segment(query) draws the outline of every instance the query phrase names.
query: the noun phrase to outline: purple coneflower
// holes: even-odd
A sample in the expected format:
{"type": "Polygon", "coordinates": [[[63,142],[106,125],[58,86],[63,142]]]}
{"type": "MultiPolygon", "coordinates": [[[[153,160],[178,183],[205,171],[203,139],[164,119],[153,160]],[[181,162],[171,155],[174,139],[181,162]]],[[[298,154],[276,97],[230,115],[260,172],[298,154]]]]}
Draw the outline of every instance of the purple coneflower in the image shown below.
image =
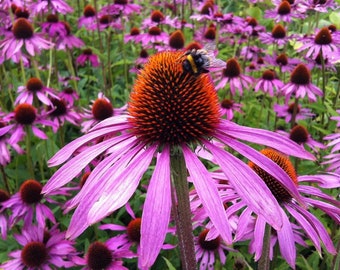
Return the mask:
{"type": "Polygon", "coordinates": [[[150,44],[160,43],[164,44],[168,43],[168,39],[169,37],[168,33],[162,31],[159,27],[155,26],[149,28],[147,33],[140,34],[142,45],[145,46],[150,44]]]}
{"type": "Polygon", "coordinates": [[[325,145],[313,139],[311,135],[305,127],[297,124],[291,129],[289,133],[285,132],[281,130],[278,130],[279,133],[290,138],[290,139],[303,146],[306,145],[311,148],[314,152],[318,152],[321,149],[325,149],[325,145]]]}
{"type": "Polygon", "coordinates": [[[129,0],[114,0],[114,4],[109,4],[101,9],[101,13],[112,15],[116,15],[127,16],[131,15],[133,13],[140,13],[142,6],[133,3],[129,3],[129,0]]]}
{"type": "Polygon", "coordinates": [[[323,28],[319,30],[315,36],[310,38],[304,38],[300,40],[303,44],[297,51],[299,52],[307,50],[306,57],[310,57],[315,60],[320,55],[324,60],[328,59],[329,60],[336,61],[340,59],[339,43],[333,40],[331,31],[327,27],[323,27],[323,28]]]}
{"type": "Polygon", "coordinates": [[[95,8],[91,5],[90,6],[89,4],[85,6],[83,12],[83,16],[78,19],[78,28],[80,28],[84,26],[87,30],[92,30],[96,29],[97,25],[97,17],[95,8]]]}
{"type": "MultiPolygon", "coordinates": [[[[24,152],[17,143],[18,142],[20,141],[20,138],[16,138],[19,140],[11,140],[10,142],[10,138],[12,135],[12,128],[9,124],[9,121],[5,121],[0,118],[0,154],[1,152],[0,159],[0,165],[4,166],[8,164],[10,162],[11,158],[10,148],[12,148],[19,154],[23,154],[24,152]]],[[[0,117],[2,117],[6,114],[1,113],[1,110],[0,112],[0,117]]]]}
{"type": "Polygon", "coordinates": [[[14,23],[12,29],[12,34],[5,37],[5,39],[0,42],[0,50],[1,48],[0,54],[7,59],[10,59],[14,55],[21,50],[24,45],[27,52],[32,56],[38,53],[43,49],[50,49],[53,45],[53,44],[41,37],[40,33],[35,33],[32,25],[27,19],[23,18],[18,18],[14,23]]]}
{"type": "Polygon", "coordinates": [[[243,95],[243,89],[249,89],[250,85],[255,81],[252,77],[242,74],[242,71],[240,66],[237,60],[233,58],[227,61],[227,66],[222,72],[222,77],[218,84],[217,83],[216,90],[217,90],[221,89],[225,87],[227,83],[229,83],[230,89],[231,94],[234,95],[236,94],[236,90],[238,90],[241,96],[243,95]]]}
{"type": "Polygon", "coordinates": [[[214,238],[209,240],[205,240],[210,229],[203,229],[200,233],[195,239],[195,247],[196,259],[199,263],[200,267],[198,268],[201,270],[214,269],[215,261],[217,255],[222,265],[226,264],[226,257],[225,252],[232,250],[224,244],[220,236],[214,238]]]}
{"type": "Polygon", "coordinates": [[[84,109],[82,125],[82,132],[87,132],[91,128],[101,121],[102,121],[115,115],[115,116],[123,114],[126,110],[127,106],[125,104],[123,107],[119,108],[113,108],[113,106],[109,99],[102,93],[99,93],[97,99],[93,101],[92,100],[92,105],[90,105],[90,109],[84,109]]]}
{"type": "MultiPolygon", "coordinates": [[[[293,112],[294,114],[294,109],[295,103],[292,103],[288,104],[284,104],[282,105],[278,104],[274,104],[274,108],[273,108],[279,118],[280,117],[285,118],[285,122],[288,123],[290,123],[292,118],[293,112]]],[[[300,108],[302,107],[298,104],[296,111],[295,119],[296,121],[314,117],[316,115],[315,114],[311,112],[311,110],[307,108],[300,108]]]]}
{"type": "Polygon", "coordinates": [[[142,21],[142,29],[150,28],[155,26],[159,26],[160,27],[163,25],[168,25],[174,28],[175,28],[175,21],[168,16],[166,16],[159,10],[153,10],[151,13],[150,17],[147,18],[142,21]]]}
{"type": "Polygon", "coordinates": [[[126,42],[126,43],[130,41],[133,41],[135,43],[143,42],[142,41],[143,36],[141,35],[140,30],[138,27],[132,27],[130,30],[130,34],[125,34],[124,37],[124,42],[126,42]]]}
{"type": "Polygon", "coordinates": [[[25,86],[19,86],[17,92],[18,92],[18,96],[15,101],[15,104],[27,103],[32,105],[34,102],[34,97],[35,97],[39,100],[46,105],[52,105],[51,98],[59,99],[58,95],[56,94],[56,90],[44,86],[41,80],[38,78],[33,77],[28,80],[25,86]]]}
{"type": "Polygon", "coordinates": [[[217,7],[212,1],[204,1],[206,2],[202,2],[201,6],[198,7],[199,13],[200,14],[195,14],[190,16],[190,19],[193,19],[199,21],[208,21],[213,20],[215,11],[216,11],[217,7]]]}
{"type": "Polygon", "coordinates": [[[8,217],[3,208],[2,203],[3,203],[10,199],[10,196],[7,191],[0,189],[0,231],[2,239],[6,240],[7,236],[8,218],[8,217]]]}
{"type": "MultiPolygon", "coordinates": [[[[329,154],[323,157],[327,160],[322,163],[329,165],[327,169],[327,171],[333,171],[340,174],[340,151],[339,153],[340,147],[340,133],[336,132],[337,133],[330,134],[324,137],[323,139],[327,141],[328,141],[327,146],[327,147],[331,149],[330,154],[329,154]]],[[[337,126],[339,129],[340,125],[340,116],[334,116],[330,119],[337,121],[337,126]]],[[[340,114],[340,110],[337,110],[338,114],[340,114]]]]}
{"type": "Polygon", "coordinates": [[[324,13],[328,12],[328,9],[335,9],[337,6],[334,0],[303,0],[302,2],[301,0],[302,8],[306,11],[311,10],[324,13]]]}
{"type": "MultiPolygon", "coordinates": [[[[292,164],[287,156],[275,150],[267,148],[260,151],[272,160],[282,168],[289,176],[291,180],[290,187],[283,185],[274,177],[266,172],[260,167],[249,161],[249,165],[263,180],[269,188],[281,206],[279,212],[283,219],[283,227],[279,230],[272,230],[271,234],[270,257],[272,260],[274,245],[278,244],[282,256],[292,268],[295,268],[296,250],[295,242],[302,245],[306,245],[301,237],[307,237],[313,244],[318,252],[321,254],[321,244],[322,242],[327,251],[334,255],[336,251],[326,229],[316,216],[306,209],[307,205],[310,209],[317,208],[334,219],[338,224],[340,220],[340,203],[330,196],[324,193],[317,186],[306,185],[302,185],[303,182],[323,183],[322,188],[340,187],[340,182],[335,183],[332,174],[330,177],[330,184],[327,184],[327,176],[302,176],[298,177],[292,164]],[[295,189],[296,194],[300,199],[300,204],[292,196],[292,190],[295,189]],[[300,234],[303,230],[303,235],[300,234]]],[[[253,211],[246,206],[242,201],[238,201],[232,207],[234,212],[243,209],[239,219],[236,235],[236,240],[243,237],[245,231],[248,233],[249,225],[253,223],[253,236],[250,245],[250,252],[255,253],[255,260],[258,260],[262,255],[263,240],[266,222],[261,216],[257,216],[254,224],[253,211]]],[[[227,202],[233,197],[225,197],[227,202]]]]}
{"type": "Polygon", "coordinates": [[[46,18],[46,22],[42,23],[42,32],[47,34],[51,37],[53,38],[54,37],[65,36],[67,33],[65,26],[63,22],[59,21],[58,15],[54,14],[49,14],[46,18]]]}
{"type": "Polygon", "coordinates": [[[22,103],[17,105],[14,112],[10,113],[6,116],[6,120],[14,120],[16,123],[8,125],[12,130],[12,135],[10,139],[10,143],[14,142],[18,142],[26,135],[25,129],[30,128],[32,129],[33,134],[37,137],[41,139],[48,139],[47,135],[41,130],[37,126],[38,123],[44,126],[49,126],[53,127],[54,123],[46,119],[46,115],[38,114],[36,108],[31,105],[27,103],[22,103]]]}
{"type": "Polygon", "coordinates": [[[221,118],[217,94],[209,74],[193,75],[183,71],[182,64],[177,61],[184,52],[171,52],[167,51],[152,56],[137,78],[131,96],[127,115],[114,116],[101,121],[86,134],[67,145],[49,161],[50,166],[56,166],[68,160],[51,178],[42,191],[47,194],[69,182],[98,155],[106,154],[93,170],[79,193],[73,198],[71,207],[76,207],[66,236],[74,238],[81,234],[88,226],[97,222],[126,204],[137,188],[143,175],[148,169],[151,163],[156,164],[149,183],[141,220],[141,253],[139,259],[142,268],[148,268],[153,264],[163,244],[170,220],[171,202],[171,163],[182,160],[191,178],[207,214],[223,240],[231,243],[231,232],[223,204],[218,195],[218,191],[207,169],[196,155],[195,150],[197,143],[202,144],[209,151],[240,195],[256,213],[261,215],[278,230],[282,226],[281,217],[278,213],[279,206],[274,197],[258,175],[243,162],[225,150],[209,142],[214,138],[262,166],[271,174],[280,176],[280,180],[285,183],[288,179],[287,175],[277,166],[268,165],[269,159],[238,140],[253,142],[270,146],[288,154],[314,160],[312,155],[302,150],[299,145],[278,134],[269,131],[240,126],[221,118]],[[76,156],[71,156],[82,146],[88,146],[76,156]]]}
{"type": "Polygon", "coordinates": [[[304,18],[305,14],[298,12],[291,8],[291,4],[287,1],[281,1],[279,5],[277,6],[275,10],[267,10],[265,13],[265,18],[272,18],[277,23],[282,22],[280,21],[287,23],[291,22],[293,18],[300,19],[304,18]]]}
{"type": "Polygon", "coordinates": [[[74,102],[74,101],[79,99],[79,96],[75,89],[74,89],[71,87],[66,87],[59,93],[59,97],[62,99],[63,99],[69,104],[73,106],[74,102]]]}
{"type": "Polygon", "coordinates": [[[276,94],[280,93],[281,89],[284,85],[282,81],[278,79],[276,72],[272,70],[267,69],[269,70],[265,70],[262,74],[262,77],[258,80],[254,88],[255,92],[257,92],[260,90],[264,92],[264,93],[268,93],[272,98],[274,95],[274,88],[276,93],[276,94]]]}
{"type": "Polygon", "coordinates": [[[59,127],[64,125],[65,122],[68,122],[76,126],[79,126],[79,121],[80,123],[81,118],[80,114],[75,111],[72,107],[74,107],[72,105],[67,103],[66,100],[53,98],[52,100],[51,98],[51,106],[48,106],[46,110],[46,114],[50,117],[54,124],[53,128],[53,132],[57,132],[57,131],[59,127]]]}
{"type": "Polygon", "coordinates": [[[275,68],[278,66],[281,72],[292,72],[295,67],[302,61],[296,58],[292,58],[288,57],[289,56],[284,53],[281,53],[281,54],[270,56],[272,55],[268,55],[264,56],[264,58],[265,62],[266,62],[274,68],[275,68]]]}
{"type": "Polygon", "coordinates": [[[36,1],[30,5],[30,10],[31,10],[33,14],[38,14],[42,12],[52,12],[57,14],[59,13],[64,14],[71,13],[73,12],[73,8],[68,5],[65,1],[61,0],[51,0],[47,1],[43,0],[38,0],[36,1]]]}
{"type": "Polygon", "coordinates": [[[296,98],[304,98],[307,94],[309,101],[314,102],[316,101],[316,96],[323,96],[323,92],[318,87],[311,83],[311,74],[309,69],[305,65],[301,63],[295,67],[290,76],[290,81],[280,90],[286,97],[286,104],[293,94],[296,98]]]}
{"type": "Polygon", "coordinates": [[[240,113],[243,113],[241,109],[242,105],[242,104],[237,103],[236,104],[234,100],[227,99],[223,99],[221,103],[221,115],[223,116],[225,115],[227,120],[232,120],[234,116],[234,111],[236,111],[240,113]]]}
{"type": "Polygon", "coordinates": [[[58,230],[56,226],[52,227],[49,231],[39,226],[31,225],[27,228],[22,230],[21,234],[15,234],[14,237],[16,240],[23,248],[9,253],[8,256],[12,259],[0,265],[1,269],[8,270],[41,269],[43,270],[69,268],[75,266],[72,260],[76,257],[76,250],[73,246],[73,242],[65,239],[65,233],[58,230]]]}
{"type": "MultiPolygon", "coordinates": [[[[121,238],[120,240],[121,244],[126,246],[129,249],[136,245],[137,255],[139,257],[141,250],[140,242],[141,238],[141,218],[135,216],[135,214],[131,207],[129,203],[127,203],[125,207],[127,212],[131,218],[129,222],[126,226],[117,224],[107,224],[101,225],[98,227],[102,230],[108,230],[120,232],[126,232],[123,234],[121,234],[121,238]]],[[[172,249],[176,246],[174,246],[169,244],[163,244],[161,248],[165,250],[172,249]]],[[[169,229],[168,229],[169,234],[173,230],[169,229]]],[[[138,261],[138,265],[140,266],[140,261],[138,261]]]]}
{"type": "MultiPolygon", "coordinates": [[[[31,225],[33,221],[33,216],[35,212],[35,219],[37,223],[40,227],[45,227],[45,223],[46,219],[50,220],[52,223],[56,223],[55,217],[52,212],[45,204],[46,202],[56,204],[56,202],[49,197],[51,196],[43,197],[41,194],[42,188],[42,184],[35,180],[30,179],[25,181],[22,183],[18,192],[11,196],[11,198],[2,204],[5,209],[10,209],[12,213],[9,218],[9,224],[11,227],[17,223],[21,220],[25,221],[24,222],[24,227],[27,228],[31,225]]],[[[60,190],[49,195],[67,195],[66,191],[60,190]]]]}
{"type": "Polygon", "coordinates": [[[104,243],[98,241],[91,243],[84,258],[77,258],[75,262],[79,265],[86,265],[81,269],[88,270],[102,269],[109,270],[127,270],[129,269],[123,266],[123,259],[127,259],[137,257],[133,252],[129,250],[129,247],[124,244],[123,236],[119,235],[111,238],[104,243]]]}
{"type": "Polygon", "coordinates": [[[282,46],[286,44],[290,38],[290,37],[287,36],[287,34],[286,30],[284,26],[280,24],[278,24],[274,26],[271,33],[259,33],[259,38],[262,43],[267,44],[277,44],[278,46],[282,46]]]}
{"type": "Polygon", "coordinates": [[[92,50],[89,48],[83,50],[82,54],[80,54],[77,58],[76,62],[81,66],[84,66],[87,61],[91,64],[92,67],[98,67],[99,65],[99,59],[98,55],[94,54],[92,50]]]}
{"type": "Polygon", "coordinates": [[[85,45],[83,41],[79,38],[75,36],[71,33],[71,29],[70,25],[66,22],[63,21],[64,27],[66,31],[66,35],[64,36],[59,36],[57,40],[56,41],[56,46],[57,50],[62,50],[75,48],[79,48],[84,46],[85,45]]]}

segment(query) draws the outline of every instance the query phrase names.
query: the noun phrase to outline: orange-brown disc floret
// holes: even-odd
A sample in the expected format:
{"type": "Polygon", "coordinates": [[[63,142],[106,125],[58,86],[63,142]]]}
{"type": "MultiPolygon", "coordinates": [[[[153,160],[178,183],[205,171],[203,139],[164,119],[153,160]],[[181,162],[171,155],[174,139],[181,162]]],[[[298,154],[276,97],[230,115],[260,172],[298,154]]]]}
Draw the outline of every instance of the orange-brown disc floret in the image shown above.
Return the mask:
{"type": "MultiPolygon", "coordinates": [[[[253,163],[254,162],[249,162],[249,166],[257,173],[266,184],[271,191],[273,195],[278,201],[280,203],[290,201],[291,196],[287,190],[276,180],[274,176],[271,175],[261,168],[253,163]]],[[[295,185],[298,185],[297,175],[294,167],[288,157],[281,153],[275,150],[267,148],[260,151],[263,154],[269,158],[273,161],[284,170],[293,181],[295,185]]]]}
{"type": "Polygon", "coordinates": [[[193,75],[183,71],[182,65],[183,59],[183,52],[167,52],[159,53],[151,57],[139,76],[136,81],[130,98],[129,109],[128,109],[131,116],[130,120],[134,127],[133,131],[145,144],[154,143],[176,145],[184,143],[196,142],[205,137],[212,135],[220,120],[218,98],[212,80],[208,74],[193,75]]]}

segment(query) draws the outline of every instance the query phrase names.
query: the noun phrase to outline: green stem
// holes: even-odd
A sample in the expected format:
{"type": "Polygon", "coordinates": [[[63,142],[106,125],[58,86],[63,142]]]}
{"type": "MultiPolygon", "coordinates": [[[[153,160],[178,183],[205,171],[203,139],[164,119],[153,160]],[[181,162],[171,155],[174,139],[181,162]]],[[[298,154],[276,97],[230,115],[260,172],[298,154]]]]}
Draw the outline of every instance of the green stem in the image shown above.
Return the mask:
{"type": "Polygon", "coordinates": [[[174,209],[173,211],[175,218],[176,225],[179,242],[180,254],[182,265],[182,270],[193,270],[197,269],[197,265],[195,255],[194,242],[192,230],[191,215],[189,196],[189,189],[187,179],[187,173],[185,161],[182,152],[178,151],[171,156],[172,177],[175,190],[172,194],[173,203],[172,204],[174,209]],[[175,196],[178,200],[176,202],[175,196]]]}
{"type": "Polygon", "coordinates": [[[6,173],[5,174],[4,166],[2,165],[0,165],[0,169],[1,173],[4,183],[6,190],[9,194],[11,194],[9,185],[6,173]]]}
{"type": "Polygon", "coordinates": [[[25,69],[22,58],[22,54],[20,57],[20,64],[21,72],[22,80],[22,84],[26,85],[26,80],[25,69]]]}
{"type": "Polygon", "coordinates": [[[293,128],[295,124],[296,116],[298,112],[298,102],[299,98],[295,98],[295,101],[292,115],[291,120],[291,128],[293,128]]]}
{"type": "Polygon", "coordinates": [[[27,166],[31,179],[35,179],[34,170],[31,153],[31,132],[28,125],[27,127],[26,125],[25,129],[26,133],[26,152],[27,166]]]}
{"type": "Polygon", "coordinates": [[[263,242],[262,253],[261,257],[258,262],[258,269],[265,270],[269,270],[270,268],[270,246],[271,230],[271,226],[267,224],[266,224],[265,228],[265,232],[263,242]]]}

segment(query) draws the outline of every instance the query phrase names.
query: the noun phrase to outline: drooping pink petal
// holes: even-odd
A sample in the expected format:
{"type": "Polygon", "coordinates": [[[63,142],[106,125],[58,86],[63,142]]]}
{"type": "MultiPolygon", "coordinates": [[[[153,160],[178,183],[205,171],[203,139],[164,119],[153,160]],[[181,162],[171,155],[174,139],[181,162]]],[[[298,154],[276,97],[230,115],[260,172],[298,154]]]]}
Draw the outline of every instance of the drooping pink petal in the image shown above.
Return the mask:
{"type": "Polygon", "coordinates": [[[232,242],[231,231],[222,201],[220,199],[216,185],[214,181],[205,167],[202,163],[197,157],[188,147],[183,145],[182,148],[187,168],[196,190],[209,217],[212,222],[220,234],[223,239],[229,244],[232,242]]]}
{"type": "Polygon", "coordinates": [[[271,226],[277,230],[280,230],[282,223],[282,218],[279,210],[280,206],[271,192],[262,179],[248,166],[243,162],[229,153],[215,146],[206,140],[205,145],[212,153],[216,161],[219,165],[229,181],[239,195],[252,210],[258,215],[262,215],[271,226]]]}
{"type": "Polygon", "coordinates": [[[222,119],[221,120],[221,127],[220,131],[225,134],[241,140],[244,140],[253,143],[261,144],[278,150],[288,155],[311,160],[315,160],[315,158],[312,154],[305,150],[301,148],[301,146],[294,142],[287,139],[287,138],[280,134],[265,130],[261,129],[252,128],[238,125],[232,122],[222,119]]]}
{"type": "Polygon", "coordinates": [[[143,209],[141,228],[141,238],[140,245],[141,243],[140,256],[140,264],[142,267],[149,268],[153,265],[162,247],[166,234],[170,219],[171,205],[171,195],[170,162],[170,152],[169,147],[165,147],[159,155],[157,159],[157,162],[149,184],[147,193],[143,209]]]}
{"type": "Polygon", "coordinates": [[[275,178],[287,192],[301,204],[303,205],[303,202],[296,186],[293,181],[284,170],[273,161],[269,158],[266,157],[259,152],[250,147],[231,138],[227,136],[220,135],[216,135],[216,137],[226,144],[250,160],[263,169],[275,178]]]}

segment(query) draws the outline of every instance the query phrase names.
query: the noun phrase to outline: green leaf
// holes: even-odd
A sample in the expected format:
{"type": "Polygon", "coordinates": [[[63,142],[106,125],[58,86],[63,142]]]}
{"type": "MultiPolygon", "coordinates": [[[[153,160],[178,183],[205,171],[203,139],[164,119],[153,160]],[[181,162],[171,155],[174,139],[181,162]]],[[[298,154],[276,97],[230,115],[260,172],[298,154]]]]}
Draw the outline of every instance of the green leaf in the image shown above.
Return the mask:
{"type": "Polygon", "coordinates": [[[338,12],[334,12],[334,11],[330,13],[329,18],[332,24],[336,25],[337,28],[340,28],[340,13],[338,12]]]}
{"type": "Polygon", "coordinates": [[[176,270],[176,269],[168,259],[164,257],[161,258],[163,258],[165,262],[168,267],[169,270],[176,270]]]}
{"type": "Polygon", "coordinates": [[[255,6],[253,7],[251,7],[247,9],[247,14],[252,17],[258,20],[262,18],[263,17],[263,13],[261,9],[259,7],[255,6]]]}

